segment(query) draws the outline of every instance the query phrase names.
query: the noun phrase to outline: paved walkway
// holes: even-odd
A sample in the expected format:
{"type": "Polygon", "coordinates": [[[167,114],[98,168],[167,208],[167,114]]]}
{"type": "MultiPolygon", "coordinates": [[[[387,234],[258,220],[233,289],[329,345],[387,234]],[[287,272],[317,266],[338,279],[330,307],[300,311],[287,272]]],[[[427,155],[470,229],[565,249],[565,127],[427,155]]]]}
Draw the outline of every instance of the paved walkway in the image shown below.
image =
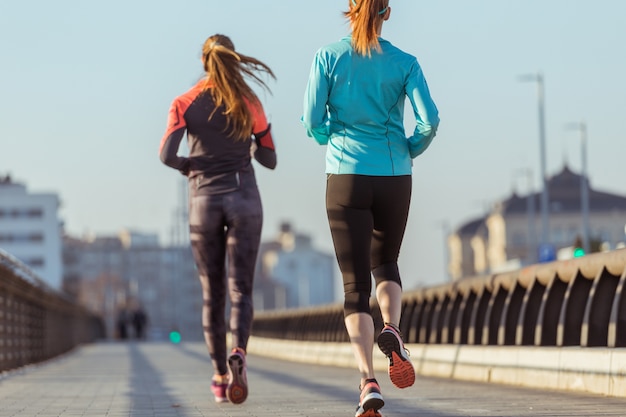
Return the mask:
{"type": "MultiPolygon", "coordinates": [[[[315,366],[288,362],[251,355],[249,361],[250,396],[243,405],[215,404],[209,390],[211,370],[205,347],[200,342],[178,345],[151,343],[103,343],[82,347],[50,362],[0,376],[0,416],[41,417],[101,417],[105,416],[168,417],[230,416],[235,417],[323,417],[353,416],[358,398],[358,374],[351,368],[315,366]]],[[[626,416],[626,399],[562,393],[439,379],[419,378],[414,386],[404,390],[395,389],[383,372],[378,376],[386,402],[383,412],[384,417],[529,416],[626,416]]]]}

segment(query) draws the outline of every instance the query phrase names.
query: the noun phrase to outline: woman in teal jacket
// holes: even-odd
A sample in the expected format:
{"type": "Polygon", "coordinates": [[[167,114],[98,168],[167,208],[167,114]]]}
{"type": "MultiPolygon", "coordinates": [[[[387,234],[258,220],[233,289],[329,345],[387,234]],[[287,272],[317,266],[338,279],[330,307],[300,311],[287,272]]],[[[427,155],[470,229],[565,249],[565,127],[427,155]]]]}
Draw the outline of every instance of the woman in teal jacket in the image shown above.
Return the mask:
{"type": "Polygon", "coordinates": [[[351,23],[352,35],[318,49],[313,62],[305,95],[302,121],[308,135],[322,145],[327,145],[326,160],[327,185],[326,194],[327,215],[337,258],[343,276],[345,321],[361,375],[361,394],[355,417],[377,417],[384,401],[374,374],[372,355],[375,329],[369,306],[372,274],[376,284],[376,295],[385,325],[378,337],[378,345],[389,360],[389,375],[393,384],[402,389],[414,384],[415,374],[398,327],[400,321],[402,286],[397,261],[407,221],[412,187],[412,160],[427,149],[435,136],[439,121],[438,112],[417,59],[380,37],[383,23],[389,19],[391,12],[388,0],[350,0],[349,9],[345,14],[351,23]],[[406,137],[403,116],[407,97],[412,107],[416,125],[413,135],[406,137]]]}

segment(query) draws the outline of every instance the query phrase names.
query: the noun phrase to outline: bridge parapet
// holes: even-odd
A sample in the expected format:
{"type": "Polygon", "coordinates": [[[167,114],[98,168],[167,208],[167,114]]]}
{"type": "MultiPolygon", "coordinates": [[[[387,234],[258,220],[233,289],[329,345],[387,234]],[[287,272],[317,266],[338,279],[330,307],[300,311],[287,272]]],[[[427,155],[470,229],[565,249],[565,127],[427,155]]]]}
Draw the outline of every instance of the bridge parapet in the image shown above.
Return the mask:
{"type": "Polygon", "coordinates": [[[88,311],[62,294],[49,287],[23,263],[4,251],[0,250],[0,372],[6,371],[48,359],[63,353],[82,343],[92,342],[104,336],[104,324],[100,317],[88,311]]]}
{"type": "MultiPolygon", "coordinates": [[[[572,260],[535,265],[507,273],[473,277],[447,284],[406,292],[403,297],[401,327],[416,370],[419,375],[518,385],[536,388],[588,392],[611,396],[626,397],[626,320],[626,297],[623,290],[626,277],[626,249],[607,253],[595,254],[572,260]]],[[[343,321],[343,306],[339,303],[315,308],[262,312],[256,312],[253,328],[253,337],[248,347],[249,352],[289,360],[336,366],[356,366],[343,321]]],[[[387,361],[382,353],[374,348],[374,367],[380,371],[387,370],[387,361]]],[[[372,309],[377,330],[383,328],[378,306],[373,301],[372,309]]]]}
{"type": "MultiPolygon", "coordinates": [[[[403,295],[401,328],[407,343],[431,344],[541,346],[626,347],[626,298],[623,290],[626,279],[626,248],[611,252],[592,254],[581,258],[534,265],[511,272],[472,277],[441,285],[407,292],[403,295]]],[[[313,308],[259,312],[255,315],[253,330],[255,336],[280,339],[339,342],[348,341],[343,321],[343,305],[338,303],[313,308]]],[[[382,321],[377,303],[372,301],[372,310],[377,330],[382,329],[382,321]]]]}

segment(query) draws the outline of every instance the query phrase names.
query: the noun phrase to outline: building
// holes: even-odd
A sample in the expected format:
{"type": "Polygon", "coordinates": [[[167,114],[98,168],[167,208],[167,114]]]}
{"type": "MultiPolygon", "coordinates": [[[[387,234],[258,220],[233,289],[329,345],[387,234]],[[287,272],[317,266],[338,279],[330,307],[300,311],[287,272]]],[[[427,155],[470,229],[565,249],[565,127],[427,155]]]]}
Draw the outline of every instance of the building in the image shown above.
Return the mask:
{"type": "MultiPolygon", "coordinates": [[[[164,247],[160,245],[157,235],[124,230],[113,236],[95,236],[84,238],[65,236],[63,240],[64,290],[81,304],[104,317],[109,338],[119,338],[125,332],[119,332],[118,320],[140,306],[146,314],[148,319],[147,337],[152,340],[165,340],[173,330],[181,334],[183,340],[203,340],[201,313],[203,304],[201,286],[189,243],[164,247]]],[[[277,239],[261,244],[255,275],[254,304],[257,310],[317,305],[334,302],[334,257],[313,249],[310,237],[294,233],[289,225],[283,225],[277,239]]],[[[127,333],[133,337],[132,327],[127,333]]]]}
{"type": "Polygon", "coordinates": [[[123,230],[116,236],[99,236],[82,239],[66,236],[64,240],[63,256],[64,262],[64,289],[86,307],[102,315],[105,319],[109,338],[119,337],[117,322],[119,317],[140,307],[148,316],[148,337],[153,340],[166,339],[171,331],[180,332],[184,340],[201,340],[203,336],[201,324],[202,299],[198,277],[189,246],[179,246],[161,247],[157,234],[149,234],[123,230]]]}
{"type": "Polygon", "coordinates": [[[312,246],[312,237],[294,232],[290,224],[284,223],[275,239],[261,244],[258,257],[255,277],[254,302],[256,309],[261,310],[304,307],[335,302],[335,256],[317,250],[312,246]]]}
{"type": "Polygon", "coordinates": [[[58,215],[60,204],[59,196],[53,193],[29,193],[25,185],[14,182],[10,176],[0,177],[0,248],[14,256],[29,267],[47,284],[57,290],[61,288],[62,274],[62,260],[61,256],[62,244],[62,225],[58,215]]]}
{"type": "Polygon", "coordinates": [[[581,195],[581,182],[586,180],[589,193],[589,233],[592,251],[606,250],[624,245],[626,238],[626,196],[621,196],[593,189],[588,179],[572,172],[566,164],[561,171],[548,180],[549,199],[549,242],[538,242],[539,230],[541,226],[539,212],[540,193],[531,193],[523,197],[514,192],[506,199],[495,204],[489,213],[462,225],[448,237],[449,261],[448,270],[453,279],[514,269],[543,260],[572,257],[572,248],[580,243],[583,233],[583,227],[581,195]]]}

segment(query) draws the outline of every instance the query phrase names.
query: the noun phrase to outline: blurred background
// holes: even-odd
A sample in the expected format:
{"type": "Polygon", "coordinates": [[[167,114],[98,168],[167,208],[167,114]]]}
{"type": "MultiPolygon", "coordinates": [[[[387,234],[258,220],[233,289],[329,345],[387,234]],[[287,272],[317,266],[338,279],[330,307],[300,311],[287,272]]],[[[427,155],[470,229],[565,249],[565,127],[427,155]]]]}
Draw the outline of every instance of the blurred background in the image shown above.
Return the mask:
{"type": "MultiPolygon", "coordinates": [[[[349,0],[290,3],[282,1],[148,1],[92,3],[70,0],[1,2],[0,11],[0,248],[24,262],[50,285],[106,316],[108,336],[164,339],[174,331],[186,339],[201,339],[199,285],[188,245],[185,179],[159,162],[158,151],[171,101],[201,78],[200,49],[205,39],[216,32],[230,36],[238,51],[265,61],[277,74],[277,81],[268,81],[273,94],[259,93],[273,127],[279,162],[275,172],[256,166],[264,207],[265,224],[255,286],[255,308],[270,309],[329,303],[342,299],[342,287],[324,211],[324,148],[307,138],[300,123],[303,95],[315,50],[349,33],[342,13],[349,0]],[[145,317],[138,333],[132,324],[139,311],[145,317]]],[[[625,4],[619,0],[483,1],[443,0],[432,2],[391,1],[391,18],[384,26],[382,36],[418,58],[440,111],[441,127],[430,149],[415,160],[412,207],[400,259],[405,289],[434,285],[469,276],[499,272],[528,265],[622,247],[626,238],[626,186],[619,171],[625,155],[626,57],[623,53],[625,4]]],[[[407,131],[413,131],[412,115],[407,113],[407,131]]]]}

